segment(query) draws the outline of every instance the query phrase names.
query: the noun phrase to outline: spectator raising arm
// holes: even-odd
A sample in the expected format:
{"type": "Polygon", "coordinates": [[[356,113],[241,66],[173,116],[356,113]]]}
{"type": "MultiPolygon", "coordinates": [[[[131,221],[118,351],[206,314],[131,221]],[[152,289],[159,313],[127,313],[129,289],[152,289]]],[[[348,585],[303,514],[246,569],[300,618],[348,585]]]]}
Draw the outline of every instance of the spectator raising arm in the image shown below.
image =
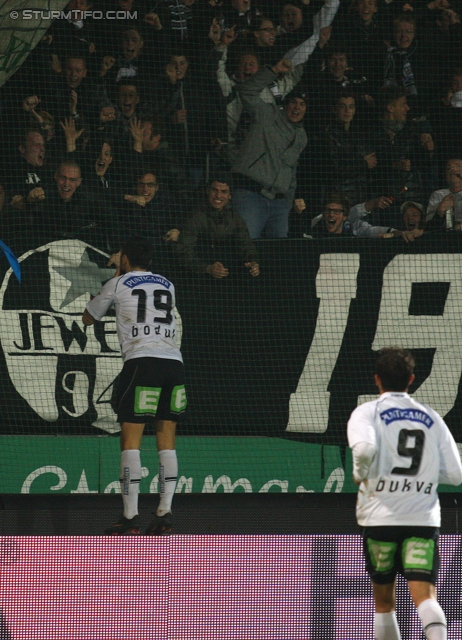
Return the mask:
{"type": "Polygon", "coordinates": [[[286,53],[285,58],[291,60],[292,64],[296,65],[305,63],[313,52],[320,38],[321,30],[331,25],[334,19],[340,5],[340,0],[326,0],[323,6],[313,19],[313,34],[306,40],[286,53]]]}

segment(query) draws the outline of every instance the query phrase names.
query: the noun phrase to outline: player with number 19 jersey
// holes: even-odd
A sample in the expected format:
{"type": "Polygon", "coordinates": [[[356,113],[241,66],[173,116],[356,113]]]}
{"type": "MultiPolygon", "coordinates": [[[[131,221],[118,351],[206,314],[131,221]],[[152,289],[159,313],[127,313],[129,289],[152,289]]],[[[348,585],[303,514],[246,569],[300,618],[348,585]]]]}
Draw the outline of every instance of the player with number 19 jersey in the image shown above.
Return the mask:
{"type": "Polygon", "coordinates": [[[440,527],[440,507],[437,492],[438,483],[457,483],[460,478],[460,459],[457,446],[446,424],[439,414],[427,405],[418,402],[404,392],[385,392],[378,399],[359,406],[354,410],[348,423],[348,441],[351,448],[365,443],[376,450],[366,479],[361,482],[358,493],[357,512],[358,524],[365,527],[388,526],[417,526],[440,527]]]}
{"type": "Polygon", "coordinates": [[[135,358],[152,357],[176,360],[184,362],[176,341],[176,323],[174,311],[175,303],[175,291],[173,283],[161,275],[140,271],[133,271],[108,281],[97,296],[87,304],[87,310],[97,320],[101,320],[113,303],[116,309],[117,329],[124,362],[135,358]]]}

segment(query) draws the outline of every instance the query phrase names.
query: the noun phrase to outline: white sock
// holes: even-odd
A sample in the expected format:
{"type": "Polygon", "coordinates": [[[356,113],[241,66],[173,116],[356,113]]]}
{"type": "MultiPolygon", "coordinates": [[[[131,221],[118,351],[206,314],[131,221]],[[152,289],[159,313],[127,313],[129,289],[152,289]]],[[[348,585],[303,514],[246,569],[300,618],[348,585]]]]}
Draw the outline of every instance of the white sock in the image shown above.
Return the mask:
{"type": "Polygon", "coordinates": [[[121,490],[124,510],[123,514],[126,518],[130,519],[138,514],[138,499],[141,476],[141,463],[139,450],[125,450],[121,452],[120,476],[121,490]]]}
{"type": "Polygon", "coordinates": [[[435,599],[425,599],[419,606],[417,610],[427,639],[430,640],[447,640],[447,626],[445,614],[438,603],[435,599]]]}
{"type": "Polygon", "coordinates": [[[388,613],[375,613],[375,640],[401,640],[401,637],[395,612],[388,613]]]}
{"type": "Polygon", "coordinates": [[[175,450],[163,450],[159,452],[159,488],[160,500],[158,508],[156,512],[158,516],[162,516],[171,511],[171,507],[177,481],[178,469],[177,455],[175,450]]]}

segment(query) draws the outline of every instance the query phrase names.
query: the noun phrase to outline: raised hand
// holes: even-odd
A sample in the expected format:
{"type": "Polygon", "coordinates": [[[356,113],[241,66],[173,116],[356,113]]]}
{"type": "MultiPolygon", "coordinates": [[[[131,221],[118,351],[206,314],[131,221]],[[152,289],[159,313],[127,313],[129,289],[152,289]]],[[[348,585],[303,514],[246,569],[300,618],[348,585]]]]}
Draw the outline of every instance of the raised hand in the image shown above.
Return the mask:
{"type": "Polygon", "coordinates": [[[420,139],[421,145],[425,150],[429,152],[433,152],[435,148],[435,145],[433,140],[431,134],[427,133],[424,133],[420,134],[420,139]]]}
{"type": "Polygon", "coordinates": [[[110,106],[106,106],[101,109],[100,114],[100,122],[103,124],[115,120],[116,116],[115,108],[110,106]]]}
{"type": "Polygon", "coordinates": [[[332,26],[327,26],[320,29],[319,37],[318,41],[318,45],[322,50],[327,43],[328,43],[331,37],[332,31],[332,26]]]}
{"type": "Polygon", "coordinates": [[[75,145],[77,139],[83,134],[84,128],[77,130],[75,124],[75,120],[72,118],[65,118],[64,121],[60,121],[60,125],[64,131],[67,143],[74,143],[75,145]]]}
{"type": "Polygon", "coordinates": [[[27,197],[27,202],[30,203],[36,203],[45,199],[45,193],[42,187],[36,187],[30,191],[27,197]]]}
{"type": "Polygon", "coordinates": [[[292,64],[290,60],[286,59],[282,59],[271,68],[276,75],[288,73],[292,70],[292,64]]]}
{"type": "Polygon", "coordinates": [[[116,61],[116,58],[112,56],[104,56],[101,65],[99,75],[100,77],[104,77],[107,73],[114,65],[116,61]]]}
{"type": "Polygon", "coordinates": [[[162,29],[162,24],[159,17],[156,13],[152,12],[150,12],[144,16],[144,22],[158,31],[162,29]]]}
{"type": "Polygon", "coordinates": [[[377,153],[373,152],[364,156],[364,160],[365,160],[369,169],[373,169],[377,166],[378,162],[377,159],[376,154],[377,153]]]}
{"type": "Polygon", "coordinates": [[[238,36],[238,32],[236,32],[236,26],[238,25],[233,25],[230,29],[226,29],[223,33],[221,39],[221,43],[222,41],[223,45],[227,46],[233,42],[238,36]]]}
{"type": "Polygon", "coordinates": [[[37,106],[40,102],[40,99],[35,95],[31,96],[27,96],[23,101],[23,109],[27,112],[31,113],[34,112],[37,106]]]}

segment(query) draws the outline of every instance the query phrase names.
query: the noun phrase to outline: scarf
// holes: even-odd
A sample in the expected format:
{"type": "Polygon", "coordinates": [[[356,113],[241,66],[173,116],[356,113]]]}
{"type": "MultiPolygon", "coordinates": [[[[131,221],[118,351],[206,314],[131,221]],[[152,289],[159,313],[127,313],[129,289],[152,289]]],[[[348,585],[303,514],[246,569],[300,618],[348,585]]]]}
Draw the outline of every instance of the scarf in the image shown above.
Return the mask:
{"type": "Polygon", "coordinates": [[[401,50],[396,47],[388,47],[387,55],[385,63],[385,79],[384,86],[397,86],[400,84],[405,87],[407,95],[417,95],[417,90],[414,75],[409,57],[415,52],[416,44],[412,44],[409,50],[401,50]],[[397,78],[397,66],[398,62],[401,67],[401,79],[397,78]]]}

